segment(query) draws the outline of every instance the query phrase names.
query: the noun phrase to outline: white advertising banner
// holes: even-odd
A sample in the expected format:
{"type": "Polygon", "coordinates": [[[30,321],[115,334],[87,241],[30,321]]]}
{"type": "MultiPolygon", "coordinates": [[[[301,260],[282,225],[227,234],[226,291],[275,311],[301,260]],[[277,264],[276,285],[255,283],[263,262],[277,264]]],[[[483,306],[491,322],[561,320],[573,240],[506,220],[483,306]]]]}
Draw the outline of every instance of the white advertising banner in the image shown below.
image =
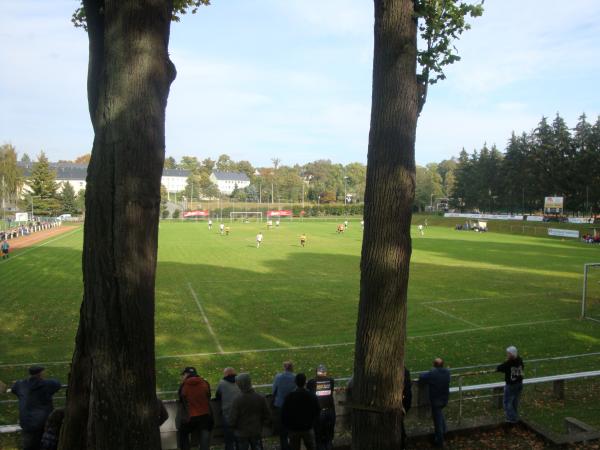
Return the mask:
{"type": "Polygon", "coordinates": [[[523,215],[496,214],[488,214],[466,213],[445,213],[443,217],[450,218],[462,218],[473,219],[496,220],[510,220],[521,221],[524,219],[523,215]]]}
{"type": "Polygon", "coordinates": [[[542,222],[544,221],[544,217],[542,216],[527,216],[527,219],[525,220],[532,222],[542,222]]]}
{"type": "Polygon", "coordinates": [[[27,222],[29,219],[28,213],[15,213],[15,221],[18,222],[27,222]]]}
{"type": "Polygon", "coordinates": [[[548,228],[548,235],[551,236],[563,237],[572,238],[579,238],[579,231],[575,230],[559,229],[552,228],[548,228]]]}
{"type": "Polygon", "coordinates": [[[569,223],[582,224],[592,224],[594,221],[594,219],[592,218],[576,217],[569,217],[568,220],[569,223]]]}

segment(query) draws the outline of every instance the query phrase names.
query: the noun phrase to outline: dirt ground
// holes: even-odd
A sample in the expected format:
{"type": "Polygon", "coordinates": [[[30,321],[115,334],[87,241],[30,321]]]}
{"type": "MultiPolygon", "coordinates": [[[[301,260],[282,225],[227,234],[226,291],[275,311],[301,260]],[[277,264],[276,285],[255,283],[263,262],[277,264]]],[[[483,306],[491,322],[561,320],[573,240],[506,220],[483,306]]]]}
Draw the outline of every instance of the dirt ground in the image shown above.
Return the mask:
{"type": "Polygon", "coordinates": [[[33,246],[35,244],[50,238],[69,232],[77,228],[76,226],[70,225],[63,225],[59,227],[41,231],[25,236],[18,237],[18,238],[9,240],[11,254],[18,250],[33,246]]]}

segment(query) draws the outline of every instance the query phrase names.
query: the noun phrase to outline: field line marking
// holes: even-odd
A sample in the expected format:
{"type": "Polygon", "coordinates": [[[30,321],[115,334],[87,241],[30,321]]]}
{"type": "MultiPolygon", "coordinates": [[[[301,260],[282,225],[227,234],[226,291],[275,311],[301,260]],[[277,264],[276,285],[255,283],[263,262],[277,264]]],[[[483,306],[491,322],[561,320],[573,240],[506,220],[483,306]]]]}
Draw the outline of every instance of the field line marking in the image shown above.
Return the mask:
{"type": "MultiPolygon", "coordinates": [[[[168,355],[157,356],[156,360],[190,357],[198,357],[224,355],[277,352],[294,350],[298,350],[339,347],[354,345],[355,342],[342,342],[344,343],[322,344],[317,344],[304,346],[282,347],[259,349],[251,349],[231,351],[214,352],[168,355]]],[[[532,325],[577,320],[570,318],[558,319],[497,325],[435,333],[412,336],[408,336],[408,339],[417,339],[467,333],[484,330],[490,330],[509,327],[528,326],[532,325]]],[[[26,367],[34,365],[54,365],[69,364],[71,361],[58,361],[54,362],[20,363],[14,364],[0,364],[0,368],[21,367],[26,367]]],[[[592,356],[600,354],[600,351],[595,353],[581,354],[575,356],[592,356]]]]}
{"type": "Polygon", "coordinates": [[[260,353],[275,352],[295,350],[326,348],[346,346],[354,345],[355,342],[342,342],[344,343],[324,344],[319,344],[303,346],[279,347],[260,349],[252,349],[232,351],[226,351],[219,353],[211,352],[213,353],[201,353],[177,355],[166,355],[157,357],[156,359],[168,359],[184,357],[210,356],[221,355],[245,354],[252,353],[260,353]]]}
{"type": "Polygon", "coordinates": [[[460,317],[431,306],[427,305],[427,308],[436,312],[443,315],[462,322],[472,326],[476,328],[480,328],[482,326],[466,320],[460,317]]]}
{"type": "Polygon", "coordinates": [[[19,252],[12,256],[8,259],[2,261],[3,264],[5,264],[12,260],[13,260],[21,256],[46,245],[66,237],[75,233],[81,230],[78,226],[76,229],[69,232],[63,234],[55,238],[45,241],[38,245],[31,247],[19,252]]]}
{"type": "Polygon", "coordinates": [[[490,298],[488,297],[479,297],[477,298],[453,299],[434,301],[421,302],[420,304],[423,305],[442,304],[447,303],[464,302],[479,301],[486,300],[490,300],[490,298]]]}
{"type": "Polygon", "coordinates": [[[535,321],[518,323],[506,324],[490,326],[481,326],[477,328],[473,328],[467,329],[450,331],[444,332],[434,333],[423,335],[412,336],[408,336],[408,339],[415,339],[451,335],[456,334],[460,334],[478,331],[488,330],[492,330],[502,328],[534,325],[552,323],[575,320],[571,318],[565,318],[561,319],[556,319],[539,321],[535,321]]]}
{"type": "Polygon", "coordinates": [[[218,349],[220,354],[224,354],[224,350],[221,345],[219,340],[210,323],[202,305],[199,300],[197,295],[195,291],[194,291],[190,282],[188,282],[188,287],[192,295],[192,296],[198,307],[209,332],[212,336],[218,349]]]}

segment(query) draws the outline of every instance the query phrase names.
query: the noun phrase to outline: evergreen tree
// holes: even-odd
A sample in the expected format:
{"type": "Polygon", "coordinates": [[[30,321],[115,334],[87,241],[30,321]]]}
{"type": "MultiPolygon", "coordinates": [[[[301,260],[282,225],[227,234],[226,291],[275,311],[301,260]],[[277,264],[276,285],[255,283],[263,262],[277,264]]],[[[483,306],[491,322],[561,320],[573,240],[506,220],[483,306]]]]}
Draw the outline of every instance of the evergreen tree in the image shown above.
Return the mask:
{"type": "Polygon", "coordinates": [[[74,189],[70,183],[66,182],[63,185],[62,190],[60,196],[60,200],[62,208],[63,213],[76,214],[77,210],[76,197],[74,189]]]}
{"type": "Polygon", "coordinates": [[[51,170],[48,159],[43,151],[38,157],[38,161],[34,164],[29,182],[32,193],[32,195],[44,199],[49,199],[56,198],[57,189],[56,176],[55,172],[51,170]]]}

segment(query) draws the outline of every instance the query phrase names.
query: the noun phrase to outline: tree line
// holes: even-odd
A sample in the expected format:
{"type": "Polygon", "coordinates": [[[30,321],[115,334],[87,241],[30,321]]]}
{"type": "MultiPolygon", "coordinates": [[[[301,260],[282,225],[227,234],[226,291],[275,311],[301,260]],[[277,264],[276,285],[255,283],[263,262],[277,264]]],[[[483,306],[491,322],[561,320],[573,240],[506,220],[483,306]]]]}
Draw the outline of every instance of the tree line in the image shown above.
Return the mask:
{"type": "Polygon", "coordinates": [[[213,171],[230,172],[241,172],[247,175],[251,183],[247,188],[234,190],[231,197],[239,201],[300,203],[304,200],[316,203],[327,203],[344,202],[345,194],[352,203],[363,202],[366,177],[366,165],[356,162],[345,165],[326,160],[318,160],[306,164],[282,165],[280,158],[272,158],[272,166],[263,167],[255,166],[247,160],[235,161],[228,155],[222,154],[216,160],[209,158],[201,160],[194,156],[183,156],[178,163],[172,156],[165,159],[165,169],[182,169],[191,171],[184,194],[189,198],[217,198],[220,194],[216,186],[210,179],[210,175],[213,171]]]}
{"type": "MultiPolygon", "coordinates": [[[[18,163],[16,148],[10,144],[2,144],[0,148],[0,195],[1,203],[0,208],[4,214],[8,209],[16,207],[23,211],[32,211],[35,216],[55,216],[66,213],[71,214],[79,214],[83,212],[85,203],[85,190],[80,190],[77,194],[70,183],[56,183],[56,174],[44,152],[40,152],[37,159],[33,164],[30,176],[26,179],[21,168],[18,163]],[[24,190],[24,185],[28,185],[28,190],[24,190]]],[[[25,152],[19,161],[23,164],[31,164],[31,158],[25,152]]]]}
{"type": "Polygon", "coordinates": [[[529,132],[518,135],[513,132],[503,153],[494,145],[489,146],[485,144],[478,150],[473,150],[470,154],[463,148],[458,157],[416,168],[415,208],[421,210],[431,205],[436,206],[440,199],[447,199],[450,207],[466,211],[470,210],[531,213],[542,211],[545,196],[565,196],[565,210],[569,212],[591,213],[600,211],[600,117],[593,123],[589,122],[585,114],[580,116],[574,128],[570,129],[564,119],[558,113],[553,120],[543,117],[535,128],[529,132]]]}

